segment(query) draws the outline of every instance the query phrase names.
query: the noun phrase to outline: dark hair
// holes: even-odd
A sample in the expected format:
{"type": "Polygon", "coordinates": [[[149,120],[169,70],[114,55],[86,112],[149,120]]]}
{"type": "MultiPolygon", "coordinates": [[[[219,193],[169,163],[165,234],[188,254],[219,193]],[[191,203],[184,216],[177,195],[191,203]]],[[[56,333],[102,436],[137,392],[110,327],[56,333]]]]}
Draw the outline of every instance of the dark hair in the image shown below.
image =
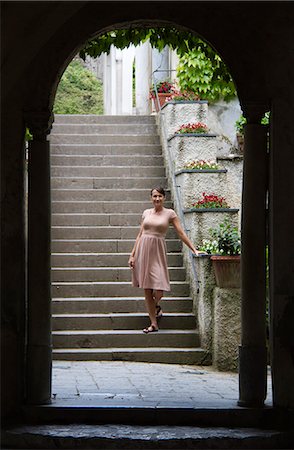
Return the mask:
{"type": "Polygon", "coordinates": [[[162,188],[164,187],[158,186],[151,189],[151,197],[154,190],[156,190],[157,191],[165,197],[166,195],[165,190],[162,188]]]}

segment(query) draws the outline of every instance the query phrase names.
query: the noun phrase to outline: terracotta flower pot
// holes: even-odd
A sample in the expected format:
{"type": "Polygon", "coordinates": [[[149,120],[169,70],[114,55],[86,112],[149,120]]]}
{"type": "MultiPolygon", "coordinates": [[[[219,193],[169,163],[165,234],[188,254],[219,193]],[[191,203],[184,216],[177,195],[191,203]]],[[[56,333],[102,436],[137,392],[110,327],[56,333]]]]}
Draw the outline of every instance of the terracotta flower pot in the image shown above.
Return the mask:
{"type": "Polygon", "coordinates": [[[212,255],[211,258],[214,270],[216,281],[217,287],[228,288],[240,288],[241,284],[240,261],[240,255],[232,256],[222,256],[212,255]]]}
{"type": "MultiPolygon", "coordinates": [[[[158,97],[160,105],[160,109],[165,103],[167,98],[171,96],[171,93],[158,93],[158,97]]],[[[156,112],[159,112],[159,109],[157,99],[155,95],[152,95],[152,98],[155,106],[156,112]]]]}
{"type": "Polygon", "coordinates": [[[241,155],[242,153],[243,155],[244,149],[244,135],[240,133],[237,133],[236,136],[237,137],[238,149],[241,155]]]}

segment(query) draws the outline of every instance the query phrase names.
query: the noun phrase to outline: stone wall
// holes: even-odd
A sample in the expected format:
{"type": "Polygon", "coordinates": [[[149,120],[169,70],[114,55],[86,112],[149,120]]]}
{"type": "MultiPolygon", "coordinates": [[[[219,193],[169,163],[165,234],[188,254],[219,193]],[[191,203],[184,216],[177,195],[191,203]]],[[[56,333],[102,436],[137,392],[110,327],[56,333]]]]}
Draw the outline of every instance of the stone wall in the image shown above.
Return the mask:
{"type": "MultiPolygon", "coordinates": [[[[195,245],[199,247],[204,239],[210,239],[209,229],[215,227],[227,217],[234,224],[240,226],[240,209],[241,205],[243,161],[242,156],[232,153],[232,144],[220,149],[219,140],[219,135],[210,133],[199,135],[174,135],[175,131],[184,123],[201,121],[207,124],[210,116],[208,105],[204,102],[179,103],[171,102],[164,105],[162,112],[158,117],[163,150],[172,197],[176,211],[182,221],[186,232],[195,245]],[[192,203],[201,198],[203,192],[214,193],[226,198],[230,208],[212,211],[196,210],[191,210],[192,203]],[[184,169],[185,164],[197,159],[214,160],[222,169],[212,171],[190,170],[184,169]]],[[[194,308],[194,312],[197,318],[201,342],[201,346],[212,354],[212,363],[219,370],[229,370],[236,371],[238,367],[238,348],[240,341],[240,307],[241,303],[240,289],[225,289],[217,287],[211,262],[209,256],[194,258],[197,276],[198,280],[195,280],[191,259],[189,254],[190,250],[185,245],[183,251],[188,280],[190,285],[194,308]]],[[[214,116],[215,129],[222,130],[221,125],[214,116]]]]}

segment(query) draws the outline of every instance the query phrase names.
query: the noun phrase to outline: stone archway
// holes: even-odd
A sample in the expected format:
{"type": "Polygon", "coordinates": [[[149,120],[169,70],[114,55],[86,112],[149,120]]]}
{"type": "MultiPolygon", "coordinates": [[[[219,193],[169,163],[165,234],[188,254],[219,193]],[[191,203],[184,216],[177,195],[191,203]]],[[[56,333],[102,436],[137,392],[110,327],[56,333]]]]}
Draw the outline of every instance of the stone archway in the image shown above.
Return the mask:
{"type": "MultiPolygon", "coordinates": [[[[45,136],[49,129],[44,128],[44,122],[42,132],[34,132],[34,123],[30,124],[34,138],[30,145],[30,172],[31,176],[29,184],[31,188],[29,195],[31,208],[29,208],[29,308],[28,371],[31,375],[28,390],[30,401],[43,403],[46,395],[42,387],[39,393],[39,400],[36,387],[41,378],[33,375],[37,360],[39,360],[38,366],[44,367],[43,374],[47,373],[47,390],[48,402],[50,397],[50,384],[48,378],[51,368],[51,340],[48,327],[44,324],[51,324],[48,315],[50,310],[48,290],[50,263],[44,259],[44,263],[47,267],[47,282],[44,276],[46,268],[39,265],[39,247],[43,248],[44,253],[48,252],[49,240],[45,233],[38,232],[38,226],[48,230],[49,224],[48,216],[43,223],[36,223],[36,217],[40,216],[47,198],[48,211],[50,210],[48,202],[49,184],[48,175],[36,181],[37,168],[43,164],[43,175],[49,168],[48,149],[48,143],[45,136]],[[33,316],[40,318],[41,313],[43,326],[37,330],[37,323],[33,316]],[[34,153],[42,158],[34,163],[34,153]],[[36,281],[43,278],[44,283],[40,286],[36,281]],[[40,296],[44,299],[42,303],[42,314],[39,300],[40,296]],[[35,182],[38,188],[33,188],[35,182]]],[[[251,210],[251,194],[247,195],[247,189],[252,190],[252,186],[248,184],[249,174],[244,184],[243,225],[243,336],[244,341],[240,349],[240,405],[262,405],[266,395],[266,360],[265,337],[265,300],[260,303],[259,320],[255,321],[256,325],[255,330],[256,336],[251,333],[249,325],[253,321],[250,312],[250,306],[256,297],[260,297],[265,286],[265,277],[254,297],[249,287],[253,274],[248,268],[246,258],[251,259],[251,253],[247,257],[246,241],[247,237],[246,233],[247,217],[251,210]],[[252,360],[256,358],[260,363],[258,371],[256,362],[254,362],[254,371],[252,371],[252,360]],[[249,288],[250,295],[245,296],[249,288]]],[[[266,143],[263,139],[263,131],[258,124],[264,112],[263,104],[257,112],[256,105],[249,106],[249,111],[254,113],[253,128],[250,123],[248,126],[253,136],[251,144],[252,148],[249,154],[254,154],[256,139],[260,133],[257,148],[264,148],[263,159],[266,153],[266,143]]],[[[256,245],[260,246],[261,255],[265,245],[265,222],[263,217],[261,225],[264,235],[262,239],[260,233],[256,245]]],[[[262,205],[266,194],[265,175],[259,194],[255,196],[255,203],[258,197],[262,205]]],[[[265,275],[265,262],[260,258],[259,263],[259,276],[265,275]]],[[[56,85],[51,86],[50,102],[52,102],[56,85]]],[[[27,115],[27,121],[34,119],[34,115],[27,115]]],[[[38,123],[40,123],[40,117],[37,117],[38,123]]],[[[264,165],[264,158],[260,164],[264,165]]]]}
{"type": "MultiPolygon", "coordinates": [[[[250,175],[258,173],[257,167],[266,168],[263,151],[258,163],[254,157],[254,149],[258,141],[264,151],[264,137],[259,127],[259,120],[261,113],[268,109],[269,98],[274,99],[273,108],[277,118],[284,118],[282,129],[287,133],[287,118],[283,112],[283,108],[289,112],[289,107],[284,93],[283,102],[274,96],[279,77],[274,66],[274,55],[269,49],[264,56],[264,40],[259,36],[256,43],[248,35],[259,27],[263,30],[267,30],[266,22],[263,22],[263,14],[257,5],[254,9],[255,14],[244,6],[212,5],[197,3],[181,5],[177,10],[166,10],[163,4],[159,3],[153,8],[144,8],[139,4],[128,5],[116,4],[116,8],[103,14],[96,14],[100,4],[89,3],[85,4],[79,3],[59,6],[46,6],[46,10],[36,8],[37,14],[33,14],[32,9],[22,11],[22,20],[32,20],[37,22],[33,41],[17,70],[12,76],[10,68],[14,66],[9,57],[5,76],[6,90],[3,102],[8,111],[5,120],[12,136],[15,127],[18,131],[17,138],[8,142],[7,151],[16,145],[20,155],[21,142],[20,134],[23,130],[21,111],[35,115],[32,126],[36,128],[39,121],[40,128],[34,146],[39,150],[44,147],[44,137],[48,128],[48,117],[52,104],[55,90],[62,72],[77,50],[80,44],[100,30],[109,29],[119,23],[141,23],[142,17],[149,23],[158,23],[158,16],[171,23],[196,31],[195,17],[201,17],[197,24],[197,32],[218,50],[229,66],[234,78],[244,112],[249,120],[246,151],[249,158],[247,165],[249,185],[244,186],[245,199],[243,212],[244,218],[249,217],[249,212],[255,210],[257,203],[260,208],[258,232],[253,241],[250,231],[252,216],[244,230],[243,239],[245,254],[243,270],[253,261],[251,269],[243,279],[243,297],[248,303],[245,314],[246,344],[248,360],[259,353],[258,344],[261,338],[259,333],[255,333],[254,339],[250,331],[250,324],[256,320],[255,300],[263,289],[263,278],[258,279],[259,268],[263,274],[264,220],[264,182],[259,184],[260,190],[257,197],[252,198],[252,192],[256,193],[256,179],[250,175]],[[237,22],[239,12],[243,13],[247,24],[246,33],[242,31],[237,22]],[[271,68],[273,76],[266,71],[268,55],[272,57],[271,68]],[[257,292],[253,292],[250,286],[259,286],[257,292]],[[13,127],[13,114],[18,120],[13,127]],[[242,58],[235,57],[242,52],[242,58]],[[38,13],[42,20],[37,21],[38,13]],[[256,351],[250,354],[254,346],[256,351]],[[261,259],[256,258],[257,253],[261,259]]],[[[7,176],[3,179],[7,187],[7,193],[4,206],[8,205],[12,223],[22,224],[23,219],[21,200],[23,195],[21,185],[13,179],[9,180],[7,176]]],[[[289,373],[288,380],[292,372],[289,360],[289,347],[285,342],[283,355],[279,357],[279,350],[277,345],[275,352],[276,381],[278,385],[276,400],[278,404],[289,404],[282,388],[283,382],[280,375],[289,373]],[[278,366],[278,361],[286,363],[281,371],[278,366]]],[[[270,219],[273,232],[272,243],[274,250],[282,239],[277,228],[280,224],[287,234],[286,225],[274,219],[273,212],[277,210],[282,194],[276,179],[271,179],[271,190],[276,194],[272,198],[273,204],[270,219]]],[[[275,299],[275,315],[287,309],[287,295],[291,286],[288,280],[283,291],[279,287],[279,278],[276,267],[282,268],[280,260],[276,259],[276,265],[272,272],[274,283],[280,290],[278,295],[273,288],[272,292],[275,299]],[[279,304],[279,294],[283,301],[279,304]]],[[[272,172],[274,164],[279,164],[277,153],[279,136],[282,147],[281,154],[288,155],[289,143],[274,124],[273,155],[271,161],[272,172]]],[[[21,274],[18,279],[23,278],[24,268],[24,256],[17,260],[16,253],[8,260],[14,263],[14,272],[21,274]]],[[[7,285],[11,298],[15,294],[19,307],[23,309],[24,297],[8,280],[7,285]]],[[[13,162],[7,152],[6,161],[21,173],[22,159],[18,154],[13,162]]],[[[24,340],[19,339],[20,346],[13,346],[22,360],[23,354],[19,348],[23,348],[24,340]]],[[[15,242],[19,244],[19,248],[24,249],[24,237],[22,233],[15,242]]],[[[50,395],[45,388],[42,403],[50,395]]],[[[8,268],[9,280],[12,280],[12,269],[8,268]]],[[[16,44],[13,40],[9,48],[13,49],[16,44]]],[[[263,361],[259,370],[263,373],[264,368],[263,361]]],[[[274,17],[275,11],[270,11],[269,16],[274,17]]],[[[251,367],[249,362],[244,362],[244,366],[251,367]]],[[[22,365],[19,374],[25,373],[22,365]]],[[[251,382],[254,376],[249,370],[251,382]]],[[[287,335],[282,335],[283,343],[287,335]]],[[[284,166],[283,173],[288,173],[284,166]]],[[[51,345],[48,341],[44,345],[51,345]]],[[[28,45],[27,39],[23,41],[28,45]]]]}

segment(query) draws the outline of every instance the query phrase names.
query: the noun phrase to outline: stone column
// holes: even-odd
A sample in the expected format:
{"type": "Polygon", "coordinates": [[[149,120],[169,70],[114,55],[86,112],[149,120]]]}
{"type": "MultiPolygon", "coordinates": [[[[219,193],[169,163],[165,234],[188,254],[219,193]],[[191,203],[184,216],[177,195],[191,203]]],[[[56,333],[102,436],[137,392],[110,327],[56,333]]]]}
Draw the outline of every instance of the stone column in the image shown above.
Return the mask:
{"type": "Polygon", "coordinates": [[[136,100],[136,114],[141,115],[146,115],[150,114],[151,110],[151,102],[149,99],[149,89],[152,83],[151,78],[151,50],[149,41],[146,42],[136,47],[135,52],[135,78],[136,100]]]}
{"type": "Polygon", "coordinates": [[[169,72],[170,66],[169,49],[168,45],[167,47],[166,45],[162,51],[157,50],[156,48],[152,49],[152,70],[160,70],[159,72],[155,72],[154,77],[156,82],[164,80],[172,77],[175,74],[169,72]]]}
{"type": "Polygon", "coordinates": [[[273,406],[282,410],[294,410],[294,335],[293,331],[294,317],[294,260],[293,256],[294,240],[293,225],[294,203],[294,179],[293,175],[294,165],[293,140],[293,122],[294,116],[293,101],[287,89],[278,87],[276,97],[272,100],[271,121],[270,183],[270,215],[269,219],[270,225],[270,317],[271,362],[273,395],[273,406]]]}
{"type": "Polygon", "coordinates": [[[265,258],[266,238],[266,201],[268,181],[267,128],[259,123],[267,109],[265,105],[251,104],[244,104],[243,108],[247,123],[245,127],[244,168],[243,177],[242,218],[241,234],[242,232],[241,283],[242,290],[241,321],[242,326],[241,337],[241,345],[239,351],[239,406],[262,407],[266,396],[266,378],[267,360],[266,337],[266,262],[265,258]]]}
{"type": "Polygon", "coordinates": [[[51,267],[51,240],[50,177],[49,143],[46,138],[52,123],[52,115],[48,112],[33,112],[26,115],[26,122],[33,136],[33,140],[29,142],[28,187],[28,298],[27,311],[28,317],[26,367],[27,404],[40,404],[49,403],[51,398],[52,345],[51,340],[51,279],[50,275],[51,267]]]}

